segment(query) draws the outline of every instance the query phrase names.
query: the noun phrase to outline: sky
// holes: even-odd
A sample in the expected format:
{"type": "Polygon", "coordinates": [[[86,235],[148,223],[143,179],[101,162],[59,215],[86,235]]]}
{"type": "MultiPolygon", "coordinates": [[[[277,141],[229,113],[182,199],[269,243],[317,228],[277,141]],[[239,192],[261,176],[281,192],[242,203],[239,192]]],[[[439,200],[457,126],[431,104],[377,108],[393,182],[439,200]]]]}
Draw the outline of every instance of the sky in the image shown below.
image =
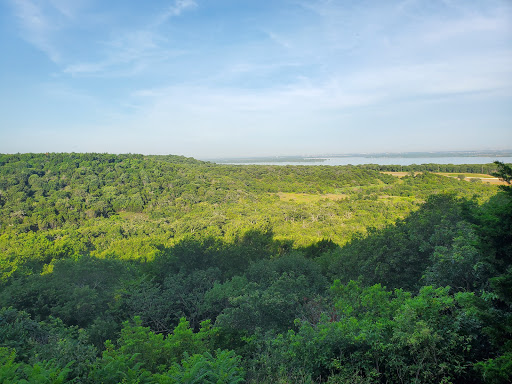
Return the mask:
{"type": "Polygon", "coordinates": [[[372,1],[312,0],[150,0],[146,1],[96,0],[0,0],[0,153],[35,152],[87,152],[173,154],[202,158],[392,152],[512,149],[512,0],[376,0],[372,1]]]}

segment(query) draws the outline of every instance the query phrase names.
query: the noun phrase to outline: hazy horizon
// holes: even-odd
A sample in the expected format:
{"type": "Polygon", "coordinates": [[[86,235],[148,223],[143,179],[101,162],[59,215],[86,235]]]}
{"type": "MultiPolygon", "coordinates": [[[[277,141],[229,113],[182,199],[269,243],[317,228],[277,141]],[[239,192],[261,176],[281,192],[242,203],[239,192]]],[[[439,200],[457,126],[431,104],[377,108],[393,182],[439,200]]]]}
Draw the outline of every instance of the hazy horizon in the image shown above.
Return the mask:
{"type": "Polygon", "coordinates": [[[377,1],[357,2],[281,0],[276,2],[183,0],[114,3],[95,0],[7,0],[0,3],[0,38],[2,42],[0,62],[0,152],[77,152],[171,154],[200,158],[290,156],[336,153],[355,153],[502,150],[512,147],[512,3],[506,0],[474,1],[377,1]]]}

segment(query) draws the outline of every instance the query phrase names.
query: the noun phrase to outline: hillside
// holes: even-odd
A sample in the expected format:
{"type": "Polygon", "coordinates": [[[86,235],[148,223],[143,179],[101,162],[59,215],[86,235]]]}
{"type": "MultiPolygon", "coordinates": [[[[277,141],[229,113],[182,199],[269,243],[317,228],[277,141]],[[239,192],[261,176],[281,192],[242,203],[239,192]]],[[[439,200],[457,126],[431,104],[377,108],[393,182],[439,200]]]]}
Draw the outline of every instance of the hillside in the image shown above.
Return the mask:
{"type": "Polygon", "coordinates": [[[37,374],[48,382],[105,383],[243,382],[256,383],[294,382],[369,383],[507,382],[510,377],[512,315],[510,281],[512,204],[509,190],[424,172],[398,178],[368,167],[219,165],[179,156],[48,154],[0,155],[0,361],[2,382],[33,381],[37,374]]]}

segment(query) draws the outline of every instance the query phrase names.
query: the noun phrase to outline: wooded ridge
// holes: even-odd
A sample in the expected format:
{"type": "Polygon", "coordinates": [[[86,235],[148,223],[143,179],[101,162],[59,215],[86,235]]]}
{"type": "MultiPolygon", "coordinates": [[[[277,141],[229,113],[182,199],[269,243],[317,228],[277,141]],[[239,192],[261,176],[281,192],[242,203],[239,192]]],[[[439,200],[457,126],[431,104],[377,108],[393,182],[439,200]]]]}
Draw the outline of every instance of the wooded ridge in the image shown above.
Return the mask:
{"type": "MultiPolygon", "coordinates": [[[[380,172],[389,170],[373,166],[304,166],[220,165],[179,156],[161,156],[53,153],[0,155],[0,381],[4,383],[371,383],[508,383],[512,378],[512,187],[469,182],[428,172],[449,170],[415,169],[402,179],[380,172]]],[[[485,168],[505,180],[511,174],[507,165],[498,163],[485,168]]],[[[469,166],[454,172],[473,172],[469,166]]],[[[481,172],[482,165],[474,165],[475,172],[481,172]]]]}

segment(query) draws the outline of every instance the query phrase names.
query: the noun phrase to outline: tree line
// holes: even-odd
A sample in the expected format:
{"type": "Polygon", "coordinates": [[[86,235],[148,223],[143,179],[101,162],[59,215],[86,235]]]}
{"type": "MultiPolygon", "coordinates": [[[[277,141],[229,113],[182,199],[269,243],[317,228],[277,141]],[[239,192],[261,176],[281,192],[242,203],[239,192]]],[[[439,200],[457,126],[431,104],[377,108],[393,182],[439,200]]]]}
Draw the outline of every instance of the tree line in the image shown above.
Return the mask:
{"type": "Polygon", "coordinates": [[[430,163],[426,164],[398,165],[387,165],[373,164],[357,165],[361,168],[387,172],[432,172],[455,173],[465,173],[486,174],[490,175],[498,170],[498,168],[495,163],[479,164],[443,164],[430,163]]]}

